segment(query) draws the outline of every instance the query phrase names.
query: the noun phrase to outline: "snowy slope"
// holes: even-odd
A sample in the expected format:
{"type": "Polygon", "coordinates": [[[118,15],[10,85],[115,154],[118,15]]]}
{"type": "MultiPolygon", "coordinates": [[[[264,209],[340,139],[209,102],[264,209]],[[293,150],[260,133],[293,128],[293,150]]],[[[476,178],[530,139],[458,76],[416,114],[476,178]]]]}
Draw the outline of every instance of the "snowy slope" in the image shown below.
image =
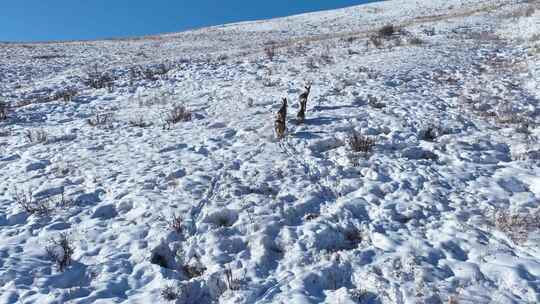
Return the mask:
{"type": "Polygon", "coordinates": [[[413,1],[397,0],[277,19],[233,24],[139,39],[32,44],[0,43],[0,98],[9,105],[7,119],[0,121],[0,303],[276,303],[536,303],[540,301],[540,150],[539,137],[540,59],[540,5],[534,1],[488,0],[413,1]],[[274,132],[274,122],[282,97],[289,97],[286,137],[278,141],[274,132]],[[353,131],[376,141],[371,153],[354,152],[348,141],[353,131]],[[169,125],[165,121],[173,106],[183,104],[192,112],[192,120],[169,125]],[[92,89],[86,80],[95,67],[112,78],[111,88],[92,89]],[[312,83],[305,123],[297,123],[298,99],[307,83],[312,83]],[[62,269],[52,258],[63,259],[66,251],[58,245],[64,235],[73,251],[71,262],[62,269]],[[158,70],[162,63],[167,72],[152,79],[136,73],[139,68],[158,70]],[[374,40],[381,27],[391,23],[402,30],[374,40]],[[60,98],[70,90],[77,92],[70,102],[60,98]]]}

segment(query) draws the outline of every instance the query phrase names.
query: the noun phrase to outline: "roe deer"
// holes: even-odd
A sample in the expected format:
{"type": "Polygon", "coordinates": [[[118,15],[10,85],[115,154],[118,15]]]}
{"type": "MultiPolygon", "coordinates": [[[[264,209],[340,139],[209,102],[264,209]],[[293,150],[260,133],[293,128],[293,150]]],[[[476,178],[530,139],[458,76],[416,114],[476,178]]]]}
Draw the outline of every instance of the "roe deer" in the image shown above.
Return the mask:
{"type": "Polygon", "coordinates": [[[300,107],[300,109],[297,115],[297,117],[300,123],[301,123],[304,121],[305,117],[305,113],[307,106],[307,102],[310,92],[311,88],[311,84],[310,84],[306,86],[305,87],[306,91],[302,93],[299,97],[300,107]]]}
{"type": "Polygon", "coordinates": [[[277,117],[275,121],[275,129],[277,137],[278,138],[280,139],[284,137],[286,129],[286,125],[287,107],[287,98],[283,98],[282,102],[282,106],[278,112],[277,117]]]}

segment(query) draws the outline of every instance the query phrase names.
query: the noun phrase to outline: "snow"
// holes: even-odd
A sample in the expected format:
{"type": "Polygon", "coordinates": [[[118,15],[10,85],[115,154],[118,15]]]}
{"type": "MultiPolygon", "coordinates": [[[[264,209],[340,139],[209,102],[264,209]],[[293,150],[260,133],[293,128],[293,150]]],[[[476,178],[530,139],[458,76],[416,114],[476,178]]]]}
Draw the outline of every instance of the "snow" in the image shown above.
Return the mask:
{"type": "Polygon", "coordinates": [[[457,303],[536,303],[540,301],[539,158],[540,45],[537,37],[540,6],[532,1],[490,0],[411,1],[397,0],[282,18],[224,25],[185,32],[136,39],[28,44],[0,43],[0,97],[10,105],[8,119],[0,123],[0,303],[134,303],[165,302],[163,291],[169,286],[178,303],[457,303]],[[62,273],[47,255],[46,248],[64,232],[70,237],[74,251],[71,264],[62,273]],[[84,84],[85,75],[95,64],[115,77],[113,89],[94,89],[84,84]],[[274,133],[274,120],[283,96],[289,98],[287,136],[278,141],[274,133]],[[383,41],[384,47],[365,46],[371,36],[384,24],[400,25],[405,31],[383,41]],[[373,150],[367,154],[352,151],[347,142],[352,130],[376,140],[373,150]],[[192,119],[166,127],[164,120],[171,106],[182,103],[193,112],[192,119]],[[154,67],[165,62],[173,68],[154,80],[129,76],[135,66],[154,67]],[[298,98],[307,82],[312,84],[305,124],[297,124],[298,98]],[[19,203],[30,189],[32,199],[51,205],[48,214],[30,213],[19,203]],[[72,102],[50,97],[68,88],[78,91],[72,102]],[[273,44],[278,54],[270,61],[263,49],[273,44]],[[27,133],[44,131],[44,141],[27,133]],[[104,123],[89,124],[99,114],[104,123]],[[422,38],[423,44],[410,43],[412,37],[422,38]]]}

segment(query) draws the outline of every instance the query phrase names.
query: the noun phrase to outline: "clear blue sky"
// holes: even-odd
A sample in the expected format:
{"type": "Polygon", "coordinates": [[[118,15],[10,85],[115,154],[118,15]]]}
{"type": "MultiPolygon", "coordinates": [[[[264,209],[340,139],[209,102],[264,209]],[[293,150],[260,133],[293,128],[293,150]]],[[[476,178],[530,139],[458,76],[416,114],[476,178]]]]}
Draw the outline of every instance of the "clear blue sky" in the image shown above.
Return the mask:
{"type": "Polygon", "coordinates": [[[373,1],[364,0],[201,0],[48,0],[3,0],[0,4],[0,41],[39,41],[91,39],[136,36],[179,31],[187,29],[246,20],[254,20],[354,5],[373,1]]]}

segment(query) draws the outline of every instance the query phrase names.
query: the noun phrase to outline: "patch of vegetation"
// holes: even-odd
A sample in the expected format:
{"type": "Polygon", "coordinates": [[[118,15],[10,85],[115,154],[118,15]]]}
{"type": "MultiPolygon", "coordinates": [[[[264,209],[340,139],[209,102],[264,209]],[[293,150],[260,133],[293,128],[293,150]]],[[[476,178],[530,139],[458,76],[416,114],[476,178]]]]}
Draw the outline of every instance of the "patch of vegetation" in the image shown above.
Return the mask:
{"type": "Polygon", "coordinates": [[[83,83],[88,86],[95,89],[99,89],[106,88],[110,91],[114,90],[113,89],[114,83],[114,77],[110,73],[103,71],[99,70],[97,63],[94,67],[87,72],[86,78],[83,79],[83,83]]]}
{"type": "Polygon", "coordinates": [[[24,135],[26,139],[29,143],[44,143],[48,141],[48,136],[47,132],[41,129],[37,130],[26,130],[24,134],[24,135]]]}
{"type": "Polygon", "coordinates": [[[347,138],[347,142],[350,148],[355,152],[359,152],[367,154],[367,153],[371,153],[376,143],[374,139],[368,137],[357,133],[354,129],[348,136],[347,138]]]}
{"type": "Polygon", "coordinates": [[[165,113],[164,118],[165,123],[164,128],[165,129],[170,129],[173,125],[178,123],[180,122],[184,122],[191,121],[192,117],[192,113],[191,112],[187,107],[182,104],[175,104],[172,108],[165,113]]]}
{"type": "Polygon", "coordinates": [[[90,126],[94,127],[101,126],[110,126],[112,122],[114,117],[113,113],[97,113],[95,116],[87,120],[87,122],[90,126]]]}
{"type": "Polygon", "coordinates": [[[8,118],[8,107],[7,103],[1,100],[0,101],[0,121],[5,120],[8,118]]]}
{"type": "Polygon", "coordinates": [[[72,262],[72,256],[75,250],[72,241],[66,233],[61,233],[58,239],[50,238],[50,244],[45,249],[49,258],[56,264],[59,271],[63,272],[72,262]]]}

